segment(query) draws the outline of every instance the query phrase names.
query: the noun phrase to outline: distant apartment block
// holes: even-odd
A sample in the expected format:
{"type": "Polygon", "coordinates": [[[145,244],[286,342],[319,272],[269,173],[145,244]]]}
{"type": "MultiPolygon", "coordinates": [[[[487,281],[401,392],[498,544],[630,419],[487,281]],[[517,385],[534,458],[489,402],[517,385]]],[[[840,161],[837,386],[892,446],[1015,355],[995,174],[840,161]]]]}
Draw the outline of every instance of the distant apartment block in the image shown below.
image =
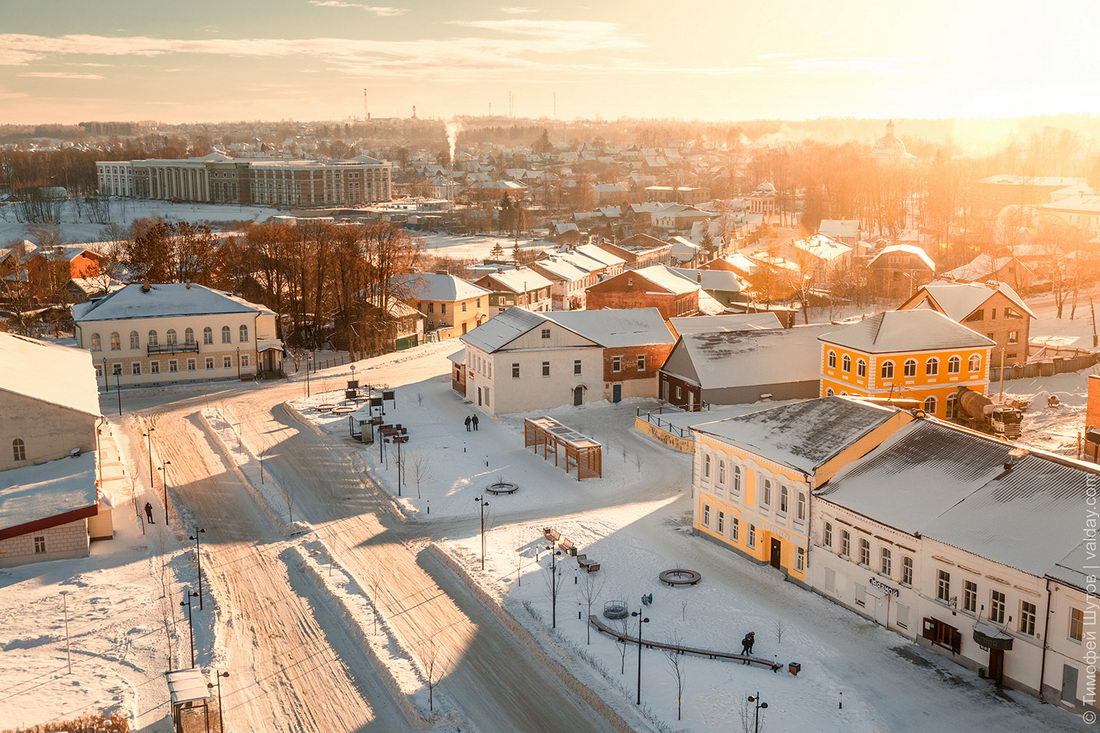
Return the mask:
{"type": "Polygon", "coordinates": [[[216,152],[206,156],[184,159],[151,159],[136,161],[100,161],[96,163],[99,190],[104,195],[192,202],[289,207],[339,206],[362,205],[391,199],[391,164],[365,156],[345,160],[325,161],[278,159],[236,159],[216,152]]]}

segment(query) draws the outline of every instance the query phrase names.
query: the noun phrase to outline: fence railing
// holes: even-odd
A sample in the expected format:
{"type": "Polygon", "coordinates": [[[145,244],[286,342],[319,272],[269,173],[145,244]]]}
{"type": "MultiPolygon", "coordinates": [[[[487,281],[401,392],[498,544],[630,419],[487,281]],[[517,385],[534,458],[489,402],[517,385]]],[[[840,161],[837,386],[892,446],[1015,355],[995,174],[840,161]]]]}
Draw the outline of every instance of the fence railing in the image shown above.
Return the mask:
{"type": "Polygon", "coordinates": [[[678,426],[666,419],[662,419],[660,415],[667,414],[681,414],[687,411],[671,405],[663,405],[657,408],[649,409],[636,408],[636,416],[643,419],[664,431],[682,438],[691,438],[691,434],[690,430],[678,426]]]}

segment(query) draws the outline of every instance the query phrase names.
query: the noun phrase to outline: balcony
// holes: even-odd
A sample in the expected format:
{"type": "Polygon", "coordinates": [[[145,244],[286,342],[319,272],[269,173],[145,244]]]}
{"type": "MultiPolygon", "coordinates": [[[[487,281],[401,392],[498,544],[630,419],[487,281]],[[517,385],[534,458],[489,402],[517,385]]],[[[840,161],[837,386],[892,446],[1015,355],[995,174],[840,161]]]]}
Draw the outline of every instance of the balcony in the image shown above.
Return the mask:
{"type": "Polygon", "coordinates": [[[187,343],[149,345],[147,347],[147,355],[150,356],[167,354],[186,353],[199,353],[199,346],[197,342],[189,342],[187,343]]]}

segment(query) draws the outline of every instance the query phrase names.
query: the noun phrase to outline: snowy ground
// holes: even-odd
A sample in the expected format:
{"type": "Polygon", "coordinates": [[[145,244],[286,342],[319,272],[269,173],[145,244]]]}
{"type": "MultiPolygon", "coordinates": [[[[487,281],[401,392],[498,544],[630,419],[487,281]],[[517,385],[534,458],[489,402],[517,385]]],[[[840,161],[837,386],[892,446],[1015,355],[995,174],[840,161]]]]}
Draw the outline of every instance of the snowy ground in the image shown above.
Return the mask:
{"type": "MultiPolygon", "coordinates": [[[[1004,386],[1006,398],[1010,400],[1027,400],[1030,404],[1024,415],[1022,442],[1040,448],[1071,457],[1078,457],[1078,437],[1085,427],[1085,416],[1087,404],[1087,383],[1089,374],[1100,374],[1100,365],[1082,371],[1051,376],[1006,381],[1004,386]],[[1048,406],[1048,398],[1052,396],[1058,397],[1059,404],[1055,407],[1048,406]]],[[[991,383],[990,394],[999,393],[1000,383],[991,383]]]]}
{"type": "MultiPolygon", "coordinates": [[[[499,244],[503,250],[505,258],[509,258],[516,241],[514,238],[505,236],[479,235],[465,236],[434,232],[422,234],[425,252],[432,255],[449,257],[457,259],[484,259],[489,257],[494,245],[499,244]]],[[[547,251],[555,247],[553,242],[520,238],[519,243],[521,250],[547,251]]]]}
{"type": "MultiPolygon", "coordinates": [[[[263,221],[270,217],[283,213],[276,209],[258,206],[241,206],[210,204],[192,204],[161,201],[118,198],[111,200],[111,222],[125,229],[136,219],[157,217],[172,221],[186,221],[196,223],[207,223],[216,227],[219,223],[245,221],[263,221]]],[[[82,216],[74,202],[69,200],[63,202],[60,226],[61,240],[65,243],[79,243],[101,241],[109,238],[108,225],[92,222],[86,213],[82,216]]],[[[25,238],[37,242],[37,237],[29,230],[27,224],[19,221],[17,205],[0,206],[0,246],[5,246],[10,240],[25,238]]]]}

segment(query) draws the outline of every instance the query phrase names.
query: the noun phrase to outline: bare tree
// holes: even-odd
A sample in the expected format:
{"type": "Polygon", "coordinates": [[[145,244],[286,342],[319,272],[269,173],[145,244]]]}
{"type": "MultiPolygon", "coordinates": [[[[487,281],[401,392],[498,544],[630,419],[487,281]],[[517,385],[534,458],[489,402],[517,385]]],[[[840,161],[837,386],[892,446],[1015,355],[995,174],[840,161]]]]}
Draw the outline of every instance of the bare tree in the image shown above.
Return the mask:
{"type": "Polygon", "coordinates": [[[421,655],[421,664],[427,679],[429,695],[429,710],[434,712],[434,687],[446,672],[445,662],[439,657],[439,646],[434,639],[430,639],[422,646],[421,655]]]}
{"type": "Polygon", "coordinates": [[[430,459],[428,455],[420,451],[416,451],[412,456],[411,465],[412,465],[414,478],[417,490],[417,499],[422,498],[421,493],[421,489],[422,481],[426,479],[430,476],[430,459]]]}
{"type": "Polygon", "coordinates": [[[589,572],[585,574],[580,590],[581,597],[585,603],[587,611],[585,619],[587,631],[587,644],[591,643],[591,629],[592,625],[589,620],[592,614],[592,607],[602,593],[605,583],[605,578],[594,573],[589,572]]]}
{"type": "Polygon", "coordinates": [[[783,635],[785,628],[784,622],[781,618],[777,617],[773,620],[773,630],[775,634],[777,642],[777,646],[781,644],[783,635]]]}
{"type": "Polygon", "coordinates": [[[624,640],[620,643],[616,647],[620,655],[621,663],[621,674],[625,674],[625,659],[628,648],[628,644],[624,639],[629,636],[630,626],[630,616],[625,616],[619,620],[617,624],[624,640]]]}
{"type": "MultiPolygon", "coordinates": [[[[682,701],[683,693],[686,682],[686,671],[683,664],[683,654],[677,649],[663,649],[663,653],[669,666],[669,670],[675,681],[677,694],[677,719],[682,721],[682,701]]],[[[682,640],[677,634],[673,634],[669,638],[667,643],[674,647],[682,646],[682,640]]]]}

